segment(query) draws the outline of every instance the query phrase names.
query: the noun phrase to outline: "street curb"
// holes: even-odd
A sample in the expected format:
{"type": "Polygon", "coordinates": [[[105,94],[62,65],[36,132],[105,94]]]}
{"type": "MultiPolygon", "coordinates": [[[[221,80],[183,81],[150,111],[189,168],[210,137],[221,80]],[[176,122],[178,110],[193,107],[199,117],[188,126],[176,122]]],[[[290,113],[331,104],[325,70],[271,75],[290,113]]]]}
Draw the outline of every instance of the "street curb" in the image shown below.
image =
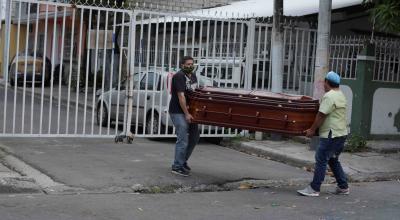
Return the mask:
{"type": "Polygon", "coordinates": [[[371,173],[365,174],[361,173],[357,173],[350,176],[349,175],[349,180],[352,182],[371,182],[384,181],[399,180],[400,178],[400,172],[389,172],[385,173],[371,173]]]}
{"type": "MultiPolygon", "coordinates": [[[[157,194],[180,193],[210,192],[232,191],[239,190],[245,190],[259,188],[271,188],[275,187],[298,186],[303,186],[309,184],[309,178],[291,178],[287,179],[267,179],[263,180],[255,179],[250,179],[233,181],[222,183],[216,183],[192,185],[186,185],[176,184],[161,186],[145,186],[141,184],[134,184],[129,187],[111,186],[113,187],[94,189],[86,189],[78,193],[81,194],[93,194],[116,193],[127,193],[150,194],[157,194]]],[[[328,184],[334,181],[327,181],[328,184]]],[[[70,193],[73,194],[74,192],[70,193]]]]}
{"type": "Polygon", "coordinates": [[[52,194],[59,194],[65,192],[73,192],[80,191],[83,189],[70,187],[56,181],[39,170],[26,163],[20,159],[13,155],[13,153],[9,151],[8,147],[0,144],[0,156],[2,164],[3,164],[10,169],[20,174],[23,177],[10,178],[6,178],[0,179],[0,193],[8,193],[13,192],[17,193],[26,192],[32,192],[52,194]]]}
{"type": "Polygon", "coordinates": [[[8,164],[6,160],[8,154],[1,150],[1,146],[0,149],[0,165],[10,170],[6,173],[10,173],[5,176],[0,177],[0,194],[26,193],[41,193],[42,191],[39,186],[35,183],[35,180],[26,176],[22,175],[14,169],[8,164]]]}
{"type": "Polygon", "coordinates": [[[5,178],[0,178],[0,194],[5,194],[26,193],[42,193],[42,191],[39,186],[36,185],[34,180],[30,178],[20,177],[9,177],[5,178]]]}
{"type": "MultiPolygon", "coordinates": [[[[35,89],[34,95],[35,99],[41,99],[41,92],[36,92],[39,90],[35,89]]],[[[60,103],[66,106],[68,105],[68,98],[61,97],[61,101],[60,103]]],[[[43,96],[43,100],[48,101],[50,101],[50,94],[46,94],[46,92],[43,96]]],[[[92,110],[93,108],[93,106],[88,103],[87,102],[86,109],[88,110],[92,110]]],[[[78,102],[78,107],[84,109],[86,104],[78,102]]],[[[76,105],[76,101],[72,100],[69,101],[70,106],[72,105],[76,105]]],[[[21,93],[23,93],[23,88],[19,87],[17,87],[17,91],[21,93]]],[[[53,104],[59,102],[54,102],[58,100],[58,97],[55,97],[53,94],[53,104]]],[[[0,87],[5,89],[5,85],[2,83],[0,83],[0,87]]],[[[8,86],[8,88],[10,88],[14,89],[14,86],[8,86]]],[[[30,88],[26,87],[26,92],[30,88]]],[[[42,90],[40,89],[39,89],[40,91],[42,90]]],[[[31,95],[31,93],[28,94],[31,95]]]]}
{"type": "MultiPolygon", "coordinates": [[[[284,163],[289,165],[307,170],[314,167],[314,162],[299,159],[291,157],[286,154],[268,151],[263,149],[259,149],[252,146],[245,142],[224,142],[220,144],[225,147],[229,148],[248,154],[268,159],[275,161],[284,163]]],[[[400,179],[400,172],[393,172],[381,173],[383,172],[375,173],[362,173],[358,172],[347,176],[350,182],[364,182],[387,181],[400,179]]]]}
{"type": "Polygon", "coordinates": [[[372,147],[371,147],[367,145],[367,147],[366,145],[367,149],[373,152],[379,153],[382,154],[391,154],[400,153],[400,149],[398,148],[393,148],[379,149],[372,147]]]}
{"type": "Polygon", "coordinates": [[[307,161],[298,159],[297,158],[293,158],[285,154],[275,153],[277,152],[272,152],[261,149],[257,149],[250,145],[246,144],[246,142],[223,142],[222,145],[229,148],[242,152],[264,158],[274,160],[272,161],[282,162],[289,165],[301,168],[305,167],[309,168],[314,166],[314,163],[312,162],[307,161]]]}
{"type": "MultiPolygon", "coordinates": [[[[369,151],[377,153],[384,154],[400,153],[400,146],[393,147],[380,149],[380,148],[373,147],[373,144],[370,144],[368,140],[367,143],[366,147],[369,151]]],[[[311,139],[303,136],[295,136],[290,138],[292,140],[299,143],[308,145],[311,143],[311,139]]]]}

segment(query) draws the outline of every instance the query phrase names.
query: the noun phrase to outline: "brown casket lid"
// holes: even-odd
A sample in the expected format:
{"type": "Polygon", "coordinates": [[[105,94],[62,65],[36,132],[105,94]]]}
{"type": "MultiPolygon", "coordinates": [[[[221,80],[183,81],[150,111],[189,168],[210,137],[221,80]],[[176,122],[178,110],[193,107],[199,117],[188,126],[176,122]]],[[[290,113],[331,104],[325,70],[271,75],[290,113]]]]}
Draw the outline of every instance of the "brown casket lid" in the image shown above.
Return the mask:
{"type": "Polygon", "coordinates": [[[193,117],[193,122],[200,124],[211,125],[229,128],[236,128],[267,132],[275,132],[293,135],[304,135],[303,131],[311,126],[318,111],[318,103],[310,97],[305,96],[291,95],[276,93],[229,88],[220,88],[206,87],[198,89],[189,93],[189,110],[193,117]]]}
{"type": "Polygon", "coordinates": [[[198,90],[202,92],[219,93],[229,94],[238,95],[251,95],[249,94],[253,91],[242,89],[230,88],[226,88],[208,87],[203,87],[199,89],[198,90]]]}
{"type": "Polygon", "coordinates": [[[287,100],[294,101],[318,103],[318,100],[314,100],[312,97],[301,95],[296,95],[280,93],[275,93],[267,91],[257,90],[249,90],[233,88],[227,88],[207,87],[203,87],[198,89],[197,88],[197,92],[203,93],[218,94],[222,94],[240,96],[245,96],[256,97],[272,99],[279,100],[287,100]]]}
{"type": "Polygon", "coordinates": [[[313,99],[312,97],[301,95],[296,95],[280,93],[276,93],[265,91],[253,91],[249,94],[252,96],[263,97],[272,98],[289,100],[308,101],[312,101],[313,99]]]}

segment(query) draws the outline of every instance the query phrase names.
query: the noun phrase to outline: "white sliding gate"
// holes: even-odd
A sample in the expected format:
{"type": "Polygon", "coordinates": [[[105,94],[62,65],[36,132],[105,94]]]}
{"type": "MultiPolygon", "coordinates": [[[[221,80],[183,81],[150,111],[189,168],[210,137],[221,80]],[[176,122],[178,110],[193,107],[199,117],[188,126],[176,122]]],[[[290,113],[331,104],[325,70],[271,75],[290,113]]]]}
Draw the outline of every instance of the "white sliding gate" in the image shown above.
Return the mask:
{"type": "MultiPolygon", "coordinates": [[[[0,84],[0,101],[3,105],[0,110],[0,136],[11,136],[113,137],[131,131],[135,136],[156,137],[174,136],[174,129],[168,114],[171,80],[172,75],[179,70],[179,62],[182,56],[193,56],[197,67],[196,72],[200,85],[250,89],[269,90],[271,83],[271,73],[270,56],[272,24],[258,23],[254,20],[224,19],[183,14],[175,14],[138,10],[129,10],[112,7],[101,7],[35,0],[11,0],[7,7],[6,22],[3,26],[5,35],[0,37],[3,47],[2,80],[0,84]]],[[[316,31],[291,27],[284,27],[284,91],[299,94],[311,94],[315,57],[316,31]]],[[[202,136],[217,137],[237,135],[237,130],[210,126],[202,126],[202,136]]]]}

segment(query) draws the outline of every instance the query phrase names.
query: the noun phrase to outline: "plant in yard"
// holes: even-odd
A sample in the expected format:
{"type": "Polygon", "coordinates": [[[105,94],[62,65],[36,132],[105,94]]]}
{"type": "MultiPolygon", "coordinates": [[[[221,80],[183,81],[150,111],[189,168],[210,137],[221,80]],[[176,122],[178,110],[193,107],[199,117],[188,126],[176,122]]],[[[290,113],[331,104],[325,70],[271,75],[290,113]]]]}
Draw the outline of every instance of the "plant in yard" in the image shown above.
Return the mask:
{"type": "Polygon", "coordinates": [[[362,136],[355,134],[353,134],[349,136],[345,145],[344,151],[347,152],[358,152],[366,150],[367,148],[366,144],[367,144],[366,138],[365,138],[362,136]]]}

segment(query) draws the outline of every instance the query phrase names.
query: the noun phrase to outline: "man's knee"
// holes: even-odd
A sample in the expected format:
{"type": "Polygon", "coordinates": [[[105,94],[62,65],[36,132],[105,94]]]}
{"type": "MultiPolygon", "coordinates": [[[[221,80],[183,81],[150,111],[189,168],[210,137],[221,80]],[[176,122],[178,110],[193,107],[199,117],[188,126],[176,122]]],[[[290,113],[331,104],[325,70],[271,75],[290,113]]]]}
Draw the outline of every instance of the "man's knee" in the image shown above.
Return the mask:
{"type": "Polygon", "coordinates": [[[189,127],[187,123],[183,122],[184,123],[180,123],[176,125],[175,126],[177,135],[181,135],[189,133],[188,132],[189,127]]]}
{"type": "Polygon", "coordinates": [[[183,135],[178,135],[177,137],[178,141],[182,141],[187,142],[189,139],[187,134],[181,134],[183,135]]]}
{"type": "Polygon", "coordinates": [[[330,166],[334,165],[338,163],[339,163],[338,158],[336,155],[334,155],[329,159],[328,163],[330,166]]]}
{"type": "Polygon", "coordinates": [[[321,151],[322,150],[317,150],[316,154],[315,155],[315,159],[316,163],[326,163],[328,162],[328,158],[325,152],[321,151]]]}

